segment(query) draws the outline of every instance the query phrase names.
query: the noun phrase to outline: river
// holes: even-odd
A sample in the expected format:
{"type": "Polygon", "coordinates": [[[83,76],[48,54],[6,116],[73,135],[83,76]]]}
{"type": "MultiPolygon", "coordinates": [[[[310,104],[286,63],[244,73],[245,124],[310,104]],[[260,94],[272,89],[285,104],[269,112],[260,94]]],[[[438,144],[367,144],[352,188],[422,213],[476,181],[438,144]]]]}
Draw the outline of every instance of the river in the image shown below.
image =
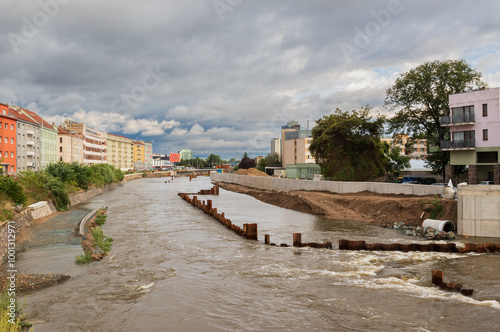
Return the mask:
{"type": "Polygon", "coordinates": [[[392,230],[361,223],[330,220],[269,205],[248,196],[221,189],[219,197],[211,196],[214,206],[239,226],[248,222],[258,222],[259,241],[250,241],[239,237],[199,210],[194,208],[177,196],[177,192],[194,192],[211,187],[209,178],[202,177],[191,180],[182,177],[165,184],[165,178],[134,180],[76,207],[70,212],[33,227],[31,238],[51,238],[55,244],[48,245],[47,240],[35,241],[17,256],[17,267],[22,272],[59,273],[71,274],[72,279],[59,285],[24,295],[26,306],[24,311],[35,326],[35,331],[205,331],[390,331],[498,331],[500,327],[500,255],[345,251],[320,249],[268,247],[263,244],[264,234],[270,234],[271,242],[292,244],[292,233],[301,232],[303,242],[332,241],[337,248],[339,239],[364,240],[368,242],[410,242],[414,239],[392,230]],[[50,223],[71,223],[100,205],[108,205],[108,218],[103,227],[104,233],[114,238],[112,250],[103,261],[82,265],[75,264],[75,256],[84,252],[69,232],[54,231],[50,223]],[[474,291],[472,298],[444,291],[430,285],[432,269],[443,270],[445,281],[461,283],[474,291]]]}

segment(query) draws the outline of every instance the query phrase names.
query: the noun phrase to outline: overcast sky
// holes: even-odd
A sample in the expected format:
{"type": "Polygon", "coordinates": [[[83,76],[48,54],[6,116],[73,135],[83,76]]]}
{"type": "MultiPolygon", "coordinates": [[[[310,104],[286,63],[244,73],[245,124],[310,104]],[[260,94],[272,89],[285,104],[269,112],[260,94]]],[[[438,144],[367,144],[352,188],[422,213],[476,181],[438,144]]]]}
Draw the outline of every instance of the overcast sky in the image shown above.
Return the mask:
{"type": "Polygon", "coordinates": [[[195,156],[205,157],[211,153],[240,158],[245,150],[250,156],[265,155],[270,152],[270,138],[279,137],[280,127],[291,119],[305,125],[337,109],[350,110],[369,104],[382,113],[386,90],[400,74],[427,61],[463,58],[481,73],[490,87],[500,87],[500,1],[439,1],[383,0],[359,1],[315,0],[291,1],[251,0],[85,0],[0,0],[0,101],[29,108],[57,125],[67,118],[84,122],[94,128],[136,139],[152,141],[155,153],[171,153],[185,147],[191,148],[195,156]]]}

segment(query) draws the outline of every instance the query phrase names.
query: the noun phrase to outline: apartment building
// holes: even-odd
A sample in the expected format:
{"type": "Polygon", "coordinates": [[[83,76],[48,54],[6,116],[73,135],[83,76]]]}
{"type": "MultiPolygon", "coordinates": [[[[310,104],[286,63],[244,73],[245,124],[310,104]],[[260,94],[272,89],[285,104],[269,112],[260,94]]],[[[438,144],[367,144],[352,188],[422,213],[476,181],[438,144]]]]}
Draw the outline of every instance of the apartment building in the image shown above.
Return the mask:
{"type": "Polygon", "coordinates": [[[108,163],[121,170],[126,171],[134,168],[134,145],[132,139],[122,136],[108,133],[107,138],[107,144],[108,152],[107,150],[108,163]]]}
{"type": "Polygon", "coordinates": [[[184,160],[192,160],[193,158],[193,154],[191,149],[185,148],[183,149],[182,149],[178,152],[180,155],[181,161],[184,160]]]}
{"type": "Polygon", "coordinates": [[[9,114],[17,119],[17,138],[16,142],[17,162],[17,171],[31,170],[36,171],[41,169],[42,155],[42,132],[41,125],[32,118],[25,113],[27,112],[20,112],[18,107],[11,107],[9,110],[9,114]]]}
{"type": "Polygon", "coordinates": [[[17,173],[17,119],[9,114],[9,106],[5,104],[0,104],[0,167],[2,175],[12,175],[17,173]]]}
{"type": "Polygon", "coordinates": [[[80,133],[70,131],[62,127],[58,127],[58,160],[67,163],[74,163],[83,164],[84,139],[82,134],[80,133]]]}
{"type": "Polygon", "coordinates": [[[145,155],[145,149],[144,142],[140,141],[133,141],[134,156],[133,161],[134,159],[134,168],[139,171],[143,171],[146,170],[144,159],[145,155]]]}
{"type": "Polygon", "coordinates": [[[58,134],[57,127],[53,124],[49,123],[43,119],[37,114],[31,111],[23,109],[18,110],[31,118],[38,123],[41,127],[41,167],[43,168],[50,164],[58,161],[58,150],[57,152],[58,144],[58,134]]]}
{"type": "Polygon", "coordinates": [[[404,134],[396,134],[391,137],[385,137],[381,138],[381,142],[387,142],[391,147],[399,147],[401,155],[408,156],[415,160],[425,160],[428,154],[427,143],[427,139],[416,139],[410,144],[412,140],[408,135],[404,134]]]}
{"type": "MultiPolygon", "coordinates": [[[[499,155],[500,151],[500,88],[495,88],[464,93],[449,95],[450,115],[441,118],[441,126],[449,128],[450,134],[449,139],[441,142],[441,150],[450,151],[450,166],[467,165],[469,169],[469,183],[473,184],[482,180],[493,180],[500,183],[499,155]]],[[[452,177],[452,169],[447,167],[446,178],[452,177]]]]}
{"type": "Polygon", "coordinates": [[[282,167],[287,169],[286,173],[288,178],[294,177],[294,178],[298,177],[310,179],[314,178],[314,174],[319,174],[320,170],[309,150],[309,147],[312,141],[312,130],[308,129],[301,129],[299,124],[295,121],[291,121],[287,123],[287,125],[282,127],[281,149],[282,163],[282,167]]]}
{"type": "Polygon", "coordinates": [[[78,123],[67,119],[63,125],[65,129],[73,132],[80,133],[83,137],[83,164],[89,165],[99,163],[107,163],[107,133],[89,127],[83,123],[78,123]]]}

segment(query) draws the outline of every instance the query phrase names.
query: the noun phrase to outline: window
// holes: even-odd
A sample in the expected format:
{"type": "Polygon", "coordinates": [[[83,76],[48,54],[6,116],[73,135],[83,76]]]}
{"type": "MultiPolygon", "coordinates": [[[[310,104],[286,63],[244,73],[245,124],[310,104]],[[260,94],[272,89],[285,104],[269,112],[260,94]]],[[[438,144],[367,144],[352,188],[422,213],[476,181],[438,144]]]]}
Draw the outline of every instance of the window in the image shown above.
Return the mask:
{"type": "Polygon", "coordinates": [[[488,131],[489,130],[485,129],[483,131],[483,140],[486,141],[488,140],[488,131]]]}
{"type": "Polygon", "coordinates": [[[15,125],[11,124],[11,130],[14,130],[14,126],[15,125]]]}
{"type": "Polygon", "coordinates": [[[8,125],[9,124],[5,123],[5,129],[8,129],[8,125]]]}
{"type": "Polygon", "coordinates": [[[8,143],[8,139],[9,138],[5,137],[5,143],[8,143]]]}
{"type": "Polygon", "coordinates": [[[60,143],[63,143],[63,139],[64,138],[60,137],[60,143]]]}
{"type": "Polygon", "coordinates": [[[14,172],[14,168],[12,164],[11,167],[11,172],[14,172]]]}
{"type": "Polygon", "coordinates": [[[2,154],[0,150],[0,157],[2,157],[2,154]]]}
{"type": "Polygon", "coordinates": [[[11,144],[14,144],[14,140],[15,139],[11,138],[11,144]]]}
{"type": "Polygon", "coordinates": [[[11,152],[11,156],[13,159],[14,155],[14,152],[11,152]]]}
{"type": "Polygon", "coordinates": [[[486,113],[488,113],[487,108],[487,104],[484,104],[482,105],[483,117],[485,117],[489,114],[486,113]]]}
{"type": "Polygon", "coordinates": [[[63,147],[60,147],[60,152],[63,152],[63,147]]]}

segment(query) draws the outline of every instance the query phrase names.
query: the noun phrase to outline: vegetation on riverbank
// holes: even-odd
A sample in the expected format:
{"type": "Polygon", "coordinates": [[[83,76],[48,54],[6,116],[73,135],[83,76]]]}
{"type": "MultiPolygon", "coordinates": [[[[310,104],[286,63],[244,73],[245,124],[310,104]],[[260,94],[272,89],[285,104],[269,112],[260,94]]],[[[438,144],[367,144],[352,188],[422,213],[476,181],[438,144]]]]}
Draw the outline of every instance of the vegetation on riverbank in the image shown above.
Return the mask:
{"type": "Polygon", "coordinates": [[[93,261],[97,261],[103,259],[107,253],[111,250],[111,247],[113,239],[109,236],[105,236],[101,227],[100,226],[104,224],[106,220],[105,210],[100,210],[92,219],[89,223],[87,231],[82,241],[82,246],[85,253],[76,257],[76,263],[87,263],[93,261]]]}
{"type": "Polygon", "coordinates": [[[15,306],[12,312],[9,306],[13,304],[7,290],[5,290],[0,293],[0,331],[11,332],[15,332],[27,330],[33,325],[26,321],[24,314],[21,313],[24,307],[24,304],[20,304],[16,299],[15,306]],[[12,316],[8,314],[12,314],[12,316]]]}
{"type": "Polygon", "coordinates": [[[81,190],[87,190],[92,187],[102,187],[103,185],[122,181],[124,177],[122,171],[108,164],[96,164],[89,166],[81,165],[77,163],[68,164],[61,162],[49,164],[44,170],[36,171],[22,171],[15,177],[10,176],[0,177],[0,221],[10,220],[12,216],[9,212],[16,206],[23,206],[45,200],[52,200],[59,211],[65,211],[69,209],[70,205],[69,194],[77,192],[81,190]]]}

